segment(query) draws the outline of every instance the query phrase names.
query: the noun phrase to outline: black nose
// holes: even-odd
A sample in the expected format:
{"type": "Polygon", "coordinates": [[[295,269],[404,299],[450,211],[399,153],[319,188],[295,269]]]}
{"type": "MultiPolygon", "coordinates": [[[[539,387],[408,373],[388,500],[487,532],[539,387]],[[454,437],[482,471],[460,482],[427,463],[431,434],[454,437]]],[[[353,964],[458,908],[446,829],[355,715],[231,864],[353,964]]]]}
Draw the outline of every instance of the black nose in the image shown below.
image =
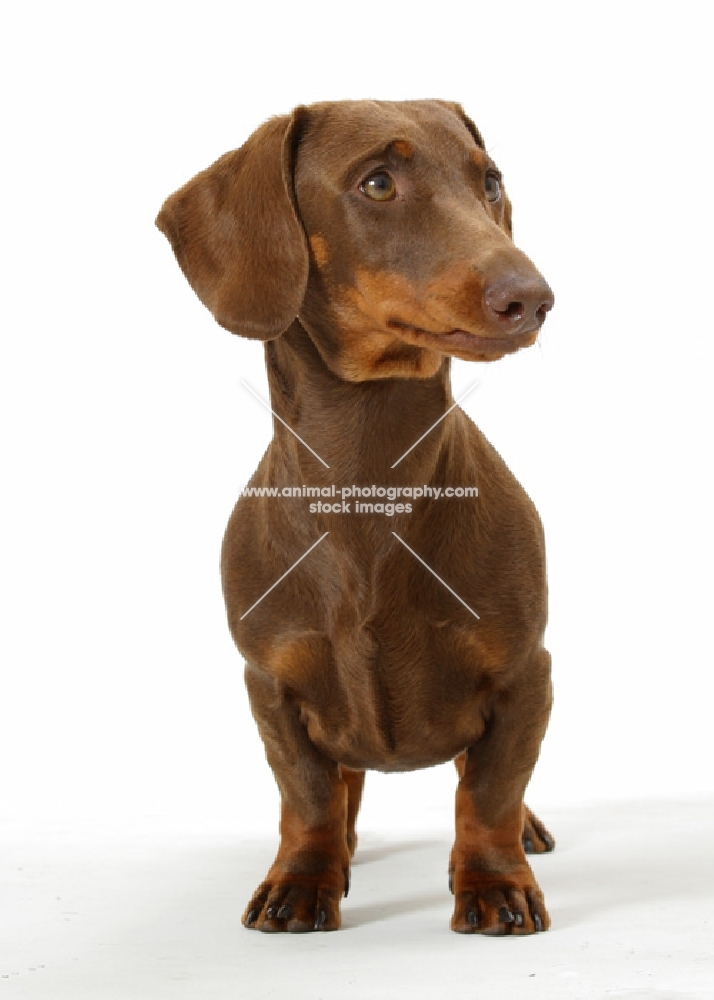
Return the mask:
{"type": "Polygon", "coordinates": [[[494,279],[487,284],[484,290],[484,299],[487,318],[505,334],[518,334],[531,332],[540,328],[548,312],[554,304],[554,296],[549,286],[540,275],[521,275],[517,273],[511,273],[494,279]]]}

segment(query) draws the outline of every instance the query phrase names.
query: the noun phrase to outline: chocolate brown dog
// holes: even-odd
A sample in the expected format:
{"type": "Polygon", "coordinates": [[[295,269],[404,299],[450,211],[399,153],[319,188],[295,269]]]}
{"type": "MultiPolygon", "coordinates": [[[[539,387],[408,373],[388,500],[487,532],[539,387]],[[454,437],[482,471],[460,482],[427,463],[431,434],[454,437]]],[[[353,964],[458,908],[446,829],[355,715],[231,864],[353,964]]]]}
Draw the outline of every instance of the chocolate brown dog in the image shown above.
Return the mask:
{"type": "Polygon", "coordinates": [[[455,758],[459,774],[450,879],[456,902],[451,927],[460,932],[524,934],[547,929],[550,919],[524,851],[550,851],[554,840],[523,804],[524,792],[539,752],[551,705],[550,657],[541,644],[547,616],[544,539],[536,509],[499,456],[459,407],[451,408],[450,357],[489,362],[533,343],[554,297],[544,279],[511,239],[511,209],[499,174],[475,125],[456,104],[429,100],[398,103],[370,101],[317,104],[268,121],[239,149],[225,155],[166,200],[157,220],[193,290],[227,330],[265,343],[275,433],[250,487],[354,487],[440,487],[439,499],[426,495],[380,514],[351,502],[310,514],[307,499],[243,495],[230,520],[223,545],[222,576],[231,634],[244,657],[250,702],[282,799],[280,845],[275,861],[245,910],[244,925],[266,931],[332,930],[340,927],[340,898],[346,893],[365,769],[396,771],[427,767],[455,758]],[[458,495],[474,485],[479,497],[458,495]]]}

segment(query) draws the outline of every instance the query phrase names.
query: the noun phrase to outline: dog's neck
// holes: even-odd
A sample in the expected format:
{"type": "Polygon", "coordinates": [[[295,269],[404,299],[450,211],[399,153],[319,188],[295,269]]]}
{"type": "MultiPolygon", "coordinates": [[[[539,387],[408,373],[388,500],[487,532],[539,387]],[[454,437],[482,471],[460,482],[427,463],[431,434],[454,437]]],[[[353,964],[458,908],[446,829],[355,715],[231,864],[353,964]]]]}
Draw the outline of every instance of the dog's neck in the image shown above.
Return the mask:
{"type": "Polygon", "coordinates": [[[270,451],[270,477],[273,485],[387,485],[420,485],[431,482],[436,472],[448,464],[449,442],[455,430],[458,408],[438,422],[453,403],[450,381],[450,359],[446,356],[437,373],[430,378],[380,379],[352,383],[336,376],[325,364],[309,335],[297,320],[284,335],[265,344],[266,359],[272,410],[295,432],[291,434],[279,420],[274,419],[274,435],[270,451]],[[413,444],[434,425],[432,430],[412,449],[413,444]]]}

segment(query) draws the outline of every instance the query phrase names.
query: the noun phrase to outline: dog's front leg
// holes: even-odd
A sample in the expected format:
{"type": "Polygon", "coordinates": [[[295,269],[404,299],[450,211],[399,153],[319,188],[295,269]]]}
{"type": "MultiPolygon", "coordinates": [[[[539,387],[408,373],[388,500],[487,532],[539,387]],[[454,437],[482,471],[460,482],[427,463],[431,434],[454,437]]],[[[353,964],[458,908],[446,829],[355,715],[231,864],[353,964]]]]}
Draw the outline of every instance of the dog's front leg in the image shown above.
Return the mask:
{"type": "Polygon", "coordinates": [[[456,899],[451,928],[461,933],[521,934],[548,929],[550,922],[541,891],[526,858],[522,841],[524,813],[523,795],[537,758],[541,741],[547,724],[551,704],[550,657],[544,649],[539,649],[516,683],[498,697],[481,739],[468,750],[456,796],[456,835],[450,863],[450,881],[456,899]]]}
{"type": "Polygon", "coordinates": [[[347,837],[348,788],[340,773],[339,765],[322,754],[311,741],[301,720],[299,706],[289,690],[262,671],[247,665],[246,681],[253,713],[266,749],[266,755],[281,792],[280,844],[274,863],[252,897],[243,916],[244,926],[265,931],[302,932],[316,930],[334,930],[340,927],[340,898],[348,891],[350,856],[347,837]]]}

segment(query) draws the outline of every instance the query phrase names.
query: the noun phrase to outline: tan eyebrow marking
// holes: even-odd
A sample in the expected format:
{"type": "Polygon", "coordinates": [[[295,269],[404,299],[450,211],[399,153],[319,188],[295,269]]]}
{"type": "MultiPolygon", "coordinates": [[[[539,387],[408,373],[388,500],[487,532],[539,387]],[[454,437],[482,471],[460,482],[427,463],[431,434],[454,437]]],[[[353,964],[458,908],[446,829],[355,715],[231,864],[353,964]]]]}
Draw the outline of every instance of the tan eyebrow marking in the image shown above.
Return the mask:
{"type": "Polygon", "coordinates": [[[412,146],[407,140],[397,140],[392,145],[392,149],[400,156],[406,159],[412,158],[414,150],[412,146]]]}

